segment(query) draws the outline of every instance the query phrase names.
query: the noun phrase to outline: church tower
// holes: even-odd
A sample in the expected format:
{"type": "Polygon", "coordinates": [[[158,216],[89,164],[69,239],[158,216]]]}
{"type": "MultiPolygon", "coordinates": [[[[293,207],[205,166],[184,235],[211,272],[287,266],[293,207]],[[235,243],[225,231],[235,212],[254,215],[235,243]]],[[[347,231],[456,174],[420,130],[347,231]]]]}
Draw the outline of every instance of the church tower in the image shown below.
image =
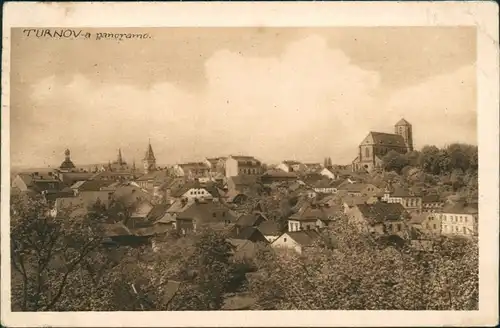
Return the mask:
{"type": "Polygon", "coordinates": [[[68,172],[76,168],[73,162],[71,161],[70,156],[70,150],[68,149],[66,149],[64,153],[65,157],[65,160],[61,163],[60,168],[59,166],[60,171],[68,172]]]}
{"type": "Polygon", "coordinates": [[[149,141],[148,147],[143,160],[144,169],[144,173],[147,174],[152,171],[156,171],[156,159],[154,155],[154,153],[152,149],[151,143],[149,141]]]}
{"type": "Polygon", "coordinates": [[[413,142],[412,127],[410,123],[403,118],[399,121],[399,122],[395,124],[395,134],[400,135],[403,137],[405,144],[407,148],[407,152],[409,152],[413,151],[413,142]]]}

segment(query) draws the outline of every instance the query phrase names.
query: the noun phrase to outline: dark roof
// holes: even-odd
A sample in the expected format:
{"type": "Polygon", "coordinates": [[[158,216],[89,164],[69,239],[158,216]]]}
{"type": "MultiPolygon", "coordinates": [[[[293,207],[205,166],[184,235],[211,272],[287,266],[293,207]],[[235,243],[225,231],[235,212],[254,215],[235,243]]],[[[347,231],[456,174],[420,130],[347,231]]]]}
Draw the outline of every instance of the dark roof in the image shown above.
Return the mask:
{"type": "Polygon", "coordinates": [[[239,185],[255,185],[259,180],[257,176],[247,175],[241,175],[239,176],[230,177],[227,179],[231,180],[232,183],[238,186],[239,185]]]}
{"type": "Polygon", "coordinates": [[[301,230],[303,231],[286,232],[287,235],[302,246],[308,246],[312,245],[315,241],[319,239],[321,235],[320,235],[318,231],[314,230],[301,230]]]}
{"type": "Polygon", "coordinates": [[[378,132],[371,132],[368,134],[372,137],[374,144],[381,144],[387,146],[397,146],[404,147],[405,145],[404,139],[401,135],[378,132]]]}
{"type": "Polygon", "coordinates": [[[266,171],[263,175],[263,177],[267,177],[286,178],[297,178],[297,176],[295,173],[291,172],[287,172],[280,170],[272,170],[274,169],[266,171]]]}
{"type": "Polygon", "coordinates": [[[259,218],[260,218],[260,216],[255,214],[246,214],[241,216],[237,219],[237,220],[235,224],[242,227],[247,227],[254,226],[259,218]]]}
{"type": "Polygon", "coordinates": [[[154,205],[150,212],[148,214],[147,219],[150,220],[155,221],[160,219],[166,214],[168,209],[171,206],[168,204],[156,204],[158,205],[154,205]]]}
{"type": "Polygon", "coordinates": [[[282,162],[283,164],[288,165],[298,165],[302,164],[298,161],[292,160],[286,160],[282,162]]]}
{"type": "Polygon", "coordinates": [[[270,236],[274,236],[279,235],[280,231],[279,227],[277,223],[273,221],[267,220],[258,225],[258,230],[264,235],[270,236]]]}
{"type": "Polygon", "coordinates": [[[72,189],[76,189],[80,191],[97,191],[101,190],[101,188],[109,186],[112,182],[104,180],[87,180],[85,181],[79,181],[72,185],[71,187],[72,189]]]}
{"type": "Polygon", "coordinates": [[[195,219],[199,220],[203,222],[215,222],[228,220],[233,221],[236,219],[229,210],[219,203],[210,201],[205,202],[199,201],[193,203],[182,211],[177,214],[177,219],[186,219],[188,220],[195,219]]]}
{"type": "Polygon", "coordinates": [[[339,189],[348,191],[349,192],[353,192],[358,193],[365,189],[367,186],[367,184],[361,183],[348,183],[350,182],[345,183],[345,180],[339,187],[339,189]]]}
{"type": "Polygon", "coordinates": [[[422,197],[422,202],[425,203],[441,203],[443,202],[440,197],[440,196],[436,194],[432,194],[430,195],[426,195],[422,197]]]}
{"type": "Polygon", "coordinates": [[[473,214],[478,214],[478,204],[476,203],[465,204],[463,203],[458,203],[454,204],[449,204],[444,207],[442,211],[443,213],[458,214],[470,214],[475,215],[473,214]]]}
{"type": "Polygon", "coordinates": [[[387,221],[394,221],[401,220],[402,215],[405,211],[404,207],[398,203],[387,203],[379,202],[372,204],[358,204],[357,207],[360,211],[364,217],[373,223],[379,223],[387,221]]]}
{"type": "Polygon", "coordinates": [[[405,188],[399,186],[395,186],[397,187],[394,187],[394,191],[391,194],[392,197],[415,197],[414,194],[405,188]]]}
{"type": "Polygon", "coordinates": [[[235,237],[235,239],[245,240],[249,240],[255,233],[261,234],[263,233],[256,228],[258,227],[248,226],[247,227],[243,227],[240,229],[239,230],[239,235],[238,233],[235,237]]]}
{"type": "Polygon", "coordinates": [[[243,166],[260,166],[261,164],[261,162],[254,157],[252,156],[239,156],[231,155],[230,157],[238,162],[238,165],[243,166]]]}
{"type": "Polygon", "coordinates": [[[76,167],[73,162],[69,159],[65,159],[61,164],[59,168],[62,169],[72,169],[76,168],[76,167]]]}
{"type": "Polygon", "coordinates": [[[337,188],[342,182],[343,181],[327,179],[323,179],[314,182],[310,185],[314,188],[337,188]]]}
{"type": "Polygon", "coordinates": [[[301,208],[298,212],[294,214],[289,218],[290,220],[307,221],[316,220],[318,219],[324,221],[328,221],[334,219],[334,216],[339,213],[340,208],[336,207],[328,208],[330,207],[318,206],[309,205],[301,208]]]}

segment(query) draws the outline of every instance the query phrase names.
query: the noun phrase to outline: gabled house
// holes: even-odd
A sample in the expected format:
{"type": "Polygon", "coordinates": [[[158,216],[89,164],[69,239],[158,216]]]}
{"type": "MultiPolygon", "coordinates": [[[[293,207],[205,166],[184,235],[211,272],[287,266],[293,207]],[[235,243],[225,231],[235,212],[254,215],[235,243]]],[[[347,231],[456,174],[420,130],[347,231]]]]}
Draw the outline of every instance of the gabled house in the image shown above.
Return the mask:
{"type": "Polygon", "coordinates": [[[17,188],[20,192],[30,192],[40,194],[44,191],[48,191],[52,192],[61,190],[66,186],[58,177],[55,173],[51,172],[34,172],[32,173],[20,173],[16,175],[11,184],[13,188],[17,188]]]}
{"type": "Polygon", "coordinates": [[[321,234],[316,230],[304,230],[300,231],[285,232],[275,240],[275,241],[271,243],[271,247],[275,248],[277,250],[291,250],[299,254],[303,254],[306,249],[313,246],[316,242],[320,240],[321,234]]]}
{"type": "Polygon", "coordinates": [[[78,196],[74,197],[70,197],[60,198],[56,199],[53,207],[51,211],[51,216],[55,217],[62,214],[67,214],[71,217],[76,217],[86,215],[93,206],[97,205],[101,206],[102,210],[108,209],[113,199],[113,192],[107,191],[83,191],[85,192],[80,192],[78,196]]]}
{"type": "Polygon", "coordinates": [[[372,233],[378,235],[397,235],[402,237],[406,237],[408,233],[408,214],[403,206],[398,203],[390,203],[379,202],[372,204],[361,204],[357,205],[348,212],[348,219],[360,229],[360,231],[372,233]]]}
{"type": "Polygon", "coordinates": [[[288,231],[292,231],[311,230],[318,228],[323,228],[329,226],[334,221],[336,217],[342,213],[340,207],[331,207],[320,206],[316,204],[312,204],[300,208],[298,212],[291,215],[288,219],[288,231]]]}
{"type": "Polygon", "coordinates": [[[422,213],[411,213],[410,224],[414,227],[418,229],[418,230],[430,235],[441,235],[441,220],[438,213],[432,213],[424,212],[422,213]]]}
{"type": "Polygon", "coordinates": [[[217,202],[195,200],[188,206],[182,209],[182,211],[176,214],[176,224],[177,230],[183,234],[196,230],[204,226],[209,226],[214,229],[224,229],[236,221],[236,218],[229,209],[217,202]]]}
{"type": "Polygon", "coordinates": [[[185,198],[189,199],[212,200],[217,201],[219,198],[219,193],[218,189],[215,184],[211,183],[188,182],[176,189],[171,191],[171,197],[177,199],[185,198]]]}
{"type": "Polygon", "coordinates": [[[258,176],[262,175],[263,171],[263,167],[261,161],[252,156],[240,156],[230,155],[226,160],[225,165],[226,177],[232,177],[244,175],[258,176]]]}

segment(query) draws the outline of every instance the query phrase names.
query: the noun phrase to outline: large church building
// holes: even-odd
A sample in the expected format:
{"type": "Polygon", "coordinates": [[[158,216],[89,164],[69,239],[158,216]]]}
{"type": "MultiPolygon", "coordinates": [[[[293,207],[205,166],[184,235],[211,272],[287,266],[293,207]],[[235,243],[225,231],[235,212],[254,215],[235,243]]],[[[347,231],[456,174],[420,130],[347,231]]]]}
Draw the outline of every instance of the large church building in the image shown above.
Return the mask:
{"type": "Polygon", "coordinates": [[[382,159],[389,151],[393,150],[403,154],[409,152],[413,151],[413,144],[412,127],[410,123],[404,119],[402,119],[397,123],[395,125],[395,134],[376,132],[369,132],[360,144],[358,148],[358,153],[352,164],[353,171],[369,171],[382,166],[382,159]]]}

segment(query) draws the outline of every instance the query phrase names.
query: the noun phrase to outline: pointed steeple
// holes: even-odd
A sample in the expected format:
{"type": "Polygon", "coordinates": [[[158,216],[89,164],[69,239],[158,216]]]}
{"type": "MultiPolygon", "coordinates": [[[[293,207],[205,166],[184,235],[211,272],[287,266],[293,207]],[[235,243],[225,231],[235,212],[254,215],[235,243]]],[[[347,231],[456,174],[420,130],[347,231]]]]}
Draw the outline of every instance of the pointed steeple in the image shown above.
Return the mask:
{"type": "Polygon", "coordinates": [[[121,148],[118,149],[117,163],[121,165],[123,164],[123,160],[121,150],[121,148]]]}
{"type": "Polygon", "coordinates": [[[135,172],[136,170],[136,165],[135,158],[133,161],[132,172],[135,172]]]}
{"type": "Polygon", "coordinates": [[[150,141],[149,142],[148,147],[146,152],[145,155],[144,160],[153,161],[157,160],[156,159],[154,155],[154,154],[150,141]]]}
{"type": "Polygon", "coordinates": [[[149,139],[148,147],[143,160],[144,170],[145,174],[156,170],[156,160],[151,144],[150,140],[149,139]]]}

